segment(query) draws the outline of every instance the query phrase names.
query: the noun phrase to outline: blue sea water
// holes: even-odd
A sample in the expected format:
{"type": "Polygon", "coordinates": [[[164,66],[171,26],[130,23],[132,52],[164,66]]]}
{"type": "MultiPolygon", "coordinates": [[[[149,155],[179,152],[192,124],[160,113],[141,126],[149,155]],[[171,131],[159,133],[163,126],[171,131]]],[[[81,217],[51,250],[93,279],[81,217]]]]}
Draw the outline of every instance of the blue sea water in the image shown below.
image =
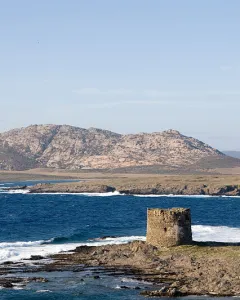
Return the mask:
{"type": "MultiPolygon", "coordinates": [[[[178,207],[191,207],[194,239],[199,240],[210,240],[240,242],[240,198],[236,197],[174,197],[168,196],[154,197],[148,196],[144,197],[121,195],[92,196],[88,195],[54,194],[34,194],[8,193],[0,192],[0,262],[11,260],[17,261],[22,258],[29,258],[31,254],[43,254],[54,253],[64,250],[69,250],[82,243],[93,243],[100,245],[107,242],[112,243],[120,243],[135,239],[144,239],[146,232],[146,216],[147,208],[159,207],[163,208],[178,207]],[[103,236],[117,236],[106,241],[92,240],[103,236]]],[[[4,289],[0,290],[0,299],[99,299],[145,299],[139,295],[139,291],[131,289],[127,290],[118,289],[121,278],[110,278],[106,275],[96,281],[87,276],[85,281],[81,282],[82,274],[75,272],[53,272],[48,274],[41,274],[50,278],[48,283],[35,284],[31,283],[24,290],[10,290],[4,289]]],[[[10,186],[14,183],[3,184],[0,187],[10,186]]],[[[30,182],[13,184],[15,185],[30,184],[30,182]]]]}

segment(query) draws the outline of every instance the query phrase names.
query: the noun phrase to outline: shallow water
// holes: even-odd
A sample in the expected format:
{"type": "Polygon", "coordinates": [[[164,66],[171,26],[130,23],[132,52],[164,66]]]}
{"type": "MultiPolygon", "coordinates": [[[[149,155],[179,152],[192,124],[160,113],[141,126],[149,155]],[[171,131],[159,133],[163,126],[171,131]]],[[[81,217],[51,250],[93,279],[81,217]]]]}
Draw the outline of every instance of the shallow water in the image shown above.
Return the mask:
{"type": "MultiPolygon", "coordinates": [[[[193,234],[195,240],[207,240],[240,242],[240,198],[228,197],[172,197],[168,196],[156,197],[147,197],[112,195],[99,196],[59,194],[19,194],[0,193],[0,261],[13,260],[28,258],[33,254],[44,255],[61,251],[73,249],[80,244],[91,244],[100,245],[104,243],[121,243],[136,239],[144,239],[146,232],[146,214],[147,208],[159,207],[163,208],[178,207],[190,207],[192,212],[193,234]],[[117,236],[103,241],[94,239],[103,236],[117,236]]],[[[1,289],[0,294],[0,299],[140,299],[145,299],[139,296],[139,290],[122,290],[118,288],[122,278],[104,276],[99,280],[93,280],[90,275],[83,283],[80,279],[84,274],[67,272],[54,272],[54,274],[48,274],[43,276],[50,276],[48,283],[29,284],[25,290],[11,290],[1,289]]],[[[14,185],[21,185],[25,183],[14,183],[14,185]]],[[[125,282],[124,285],[132,285],[125,282]]],[[[192,299],[197,297],[187,297],[192,299]]]]}

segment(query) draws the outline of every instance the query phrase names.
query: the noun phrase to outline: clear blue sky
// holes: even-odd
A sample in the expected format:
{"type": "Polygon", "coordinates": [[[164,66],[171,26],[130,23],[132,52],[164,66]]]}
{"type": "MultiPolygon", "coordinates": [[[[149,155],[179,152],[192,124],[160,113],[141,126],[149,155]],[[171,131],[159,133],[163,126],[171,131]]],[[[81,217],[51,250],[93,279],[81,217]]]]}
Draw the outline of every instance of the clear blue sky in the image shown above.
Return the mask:
{"type": "Polygon", "coordinates": [[[0,0],[0,102],[1,106],[0,131],[4,131],[12,128],[44,123],[68,124],[83,127],[98,127],[122,133],[161,131],[172,127],[187,135],[194,136],[222,150],[240,150],[240,38],[240,0],[210,0],[187,1],[157,0],[43,0],[39,1],[27,0],[0,0]]]}

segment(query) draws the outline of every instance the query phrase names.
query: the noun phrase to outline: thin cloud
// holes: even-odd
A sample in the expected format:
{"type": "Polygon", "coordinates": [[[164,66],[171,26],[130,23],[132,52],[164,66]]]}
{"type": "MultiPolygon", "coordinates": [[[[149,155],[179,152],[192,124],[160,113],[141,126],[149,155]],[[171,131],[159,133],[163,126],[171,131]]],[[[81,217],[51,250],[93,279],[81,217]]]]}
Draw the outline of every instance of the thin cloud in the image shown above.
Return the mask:
{"type": "Polygon", "coordinates": [[[220,65],[220,70],[225,72],[228,71],[232,70],[233,67],[230,65],[222,65],[221,67],[220,65]]]}
{"type": "Polygon", "coordinates": [[[95,88],[82,88],[84,89],[73,90],[73,93],[75,93],[79,95],[111,95],[109,96],[118,95],[133,95],[135,92],[133,90],[125,89],[116,89],[102,90],[95,88]]]}
{"type": "MultiPolygon", "coordinates": [[[[200,98],[208,96],[240,96],[240,91],[236,90],[219,90],[185,91],[176,91],[152,90],[149,89],[136,91],[132,89],[125,89],[121,88],[119,89],[115,89],[101,90],[97,88],[83,88],[81,89],[76,89],[72,91],[75,94],[82,96],[89,96],[102,97],[100,96],[109,97],[114,97],[112,96],[139,98],[145,98],[141,103],[146,104],[151,100],[146,100],[146,98],[151,99],[163,99],[163,100],[167,99],[171,101],[178,98],[184,98],[184,101],[193,101],[193,98],[200,98]]],[[[114,102],[116,105],[124,103],[124,100],[120,102],[114,102]]],[[[139,100],[131,100],[134,101],[140,103],[139,100]]],[[[153,104],[156,102],[152,102],[153,104]]]]}
{"type": "Polygon", "coordinates": [[[240,91],[236,90],[228,91],[213,90],[211,91],[206,92],[211,96],[211,95],[224,96],[240,96],[240,91]]]}
{"type": "Polygon", "coordinates": [[[86,107],[91,108],[104,108],[108,107],[108,108],[117,106],[126,105],[162,105],[171,104],[174,102],[170,102],[166,100],[145,100],[130,100],[128,101],[121,101],[113,102],[95,103],[91,103],[85,104],[86,107]]]}
{"type": "Polygon", "coordinates": [[[113,96],[130,96],[128,95],[135,96],[145,96],[153,98],[166,97],[173,97],[186,96],[187,92],[188,94],[189,92],[170,91],[154,90],[141,90],[137,91],[132,89],[126,89],[122,88],[116,89],[101,90],[97,88],[84,88],[80,89],[76,89],[72,91],[74,93],[79,95],[100,96],[108,96],[106,95],[113,96]]]}
{"type": "Polygon", "coordinates": [[[141,93],[145,96],[153,98],[166,97],[180,97],[185,96],[189,94],[189,92],[183,91],[170,91],[154,90],[145,90],[141,93]]]}
{"type": "Polygon", "coordinates": [[[99,89],[95,88],[82,88],[84,89],[74,90],[73,89],[73,93],[75,93],[81,95],[100,95],[101,93],[101,91],[99,89]]]}

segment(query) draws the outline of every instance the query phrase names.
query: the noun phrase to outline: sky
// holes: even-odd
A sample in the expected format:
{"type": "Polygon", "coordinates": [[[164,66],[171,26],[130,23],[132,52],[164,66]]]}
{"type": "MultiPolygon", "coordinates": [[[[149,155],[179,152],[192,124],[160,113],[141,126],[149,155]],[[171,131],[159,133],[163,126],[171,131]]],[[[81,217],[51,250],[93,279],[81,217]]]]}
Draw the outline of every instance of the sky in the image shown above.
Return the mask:
{"type": "Polygon", "coordinates": [[[180,0],[51,0],[34,1],[30,0],[0,0],[0,131],[36,124],[67,124],[84,128],[95,127],[122,133],[153,132],[175,129],[186,135],[195,137],[221,150],[240,150],[240,38],[240,0],[180,0]]]}

